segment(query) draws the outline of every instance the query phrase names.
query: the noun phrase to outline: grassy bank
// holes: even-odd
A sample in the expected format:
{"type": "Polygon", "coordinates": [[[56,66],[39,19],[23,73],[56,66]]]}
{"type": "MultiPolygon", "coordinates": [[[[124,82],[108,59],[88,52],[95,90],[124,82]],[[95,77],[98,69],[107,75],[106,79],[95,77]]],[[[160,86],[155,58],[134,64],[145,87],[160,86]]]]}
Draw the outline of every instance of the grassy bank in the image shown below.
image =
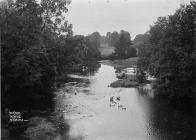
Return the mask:
{"type": "Polygon", "coordinates": [[[115,68],[122,68],[123,69],[131,67],[136,67],[136,64],[139,59],[139,57],[133,57],[131,58],[126,59],[112,60],[102,60],[101,63],[109,65],[114,67],[115,68]]]}
{"type": "Polygon", "coordinates": [[[102,60],[101,63],[104,64],[109,65],[114,67],[116,75],[117,74],[122,76],[117,76],[117,78],[120,79],[111,83],[110,86],[115,88],[118,87],[126,87],[124,88],[136,87],[147,82],[147,80],[145,80],[145,74],[142,81],[140,78],[141,76],[141,72],[137,70],[138,71],[134,73],[136,74],[131,74],[131,75],[125,72],[126,70],[124,69],[129,68],[135,68],[137,67],[137,63],[139,59],[139,57],[132,57],[132,58],[116,60],[102,60]]]}

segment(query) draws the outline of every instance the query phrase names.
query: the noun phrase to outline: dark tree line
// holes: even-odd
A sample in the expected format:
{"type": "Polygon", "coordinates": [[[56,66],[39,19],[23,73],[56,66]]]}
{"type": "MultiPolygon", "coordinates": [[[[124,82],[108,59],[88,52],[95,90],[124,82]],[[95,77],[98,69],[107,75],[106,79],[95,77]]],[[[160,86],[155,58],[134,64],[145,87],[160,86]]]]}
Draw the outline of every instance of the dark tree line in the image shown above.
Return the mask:
{"type": "Polygon", "coordinates": [[[71,1],[59,0],[42,0],[38,4],[36,0],[18,0],[14,1],[10,0],[5,0],[0,3],[0,8],[1,54],[1,84],[2,108],[14,106],[14,103],[25,102],[27,108],[29,102],[35,104],[52,96],[51,91],[53,90],[54,82],[59,79],[66,78],[66,74],[74,69],[75,71],[80,72],[83,66],[88,67],[93,62],[94,62],[100,58],[100,54],[94,44],[94,41],[88,36],[74,36],[72,33],[72,25],[65,20],[65,13],[68,11],[67,6],[71,1]]]}
{"type": "Polygon", "coordinates": [[[175,13],[166,17],[159,17],[152,27],[151,25],[148,35],[148,41],[144,42],[137,47],[139,54],[138,54],[141,58],[138,63],[141,69],[149,71],[148,72],[157,78],[156,85],[156,91],[161,95],[166,95],[170,97],[193,97],[196,92],[196,31],[196,2],[192,1],[187,5],[181,5],[179,9],[177,9],[175,13]]]}
{"type": "Polygon", "coordinates": [[[136,50],[132,45],[131,37],[129,33],[129,32],[122,30],[121,29],[120,33],[116,32],[110,33],[109,31],[106,35],[106,40],[108,41],[109,45],[114,47],[115,48],[115,52],[114,53],[111,57],[115,58],[116,59],[125,59],[131,57],[135,57],[136,55],[136,50]]]}

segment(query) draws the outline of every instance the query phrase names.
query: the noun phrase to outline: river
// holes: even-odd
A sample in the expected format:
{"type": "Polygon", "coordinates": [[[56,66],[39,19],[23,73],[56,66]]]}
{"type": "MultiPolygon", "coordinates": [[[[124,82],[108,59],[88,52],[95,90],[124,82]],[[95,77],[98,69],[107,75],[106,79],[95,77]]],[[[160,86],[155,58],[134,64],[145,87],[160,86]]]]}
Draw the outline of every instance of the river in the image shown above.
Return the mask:
{"type": "Polygon", "coordinates": [[[66,138],[72,140],[144,140],[179,140],[183,139],[190,140],[194,139],[194,108],[188,101],[169,101],[165,99],[155,99],[153,92],[147,84],[148,90],[143,90],[136,88],[112,88],[107,85],[116,80],[115,69],[111,66],[101,64],[101,65],[97,72],[93,75],[85,76],[71,74],[69,76],[77,80],[65,84],[56,92],[57,96],[55,100],[56,104],[56,110],[61,110],[63,113],[63,120],[68,124],[69,128],[67,131],[66,135],[59,134],[55,140],[62,140],[66,138]]]}

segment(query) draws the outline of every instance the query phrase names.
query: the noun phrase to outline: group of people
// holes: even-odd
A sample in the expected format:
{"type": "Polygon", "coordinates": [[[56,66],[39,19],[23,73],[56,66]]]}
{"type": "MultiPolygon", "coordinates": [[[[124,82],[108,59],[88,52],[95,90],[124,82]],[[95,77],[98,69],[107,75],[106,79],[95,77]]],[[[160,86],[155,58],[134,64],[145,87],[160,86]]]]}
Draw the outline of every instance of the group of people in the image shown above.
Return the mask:
{"type": "Polygon", "coordinates": [[[115,106],[117,103],[118,105],[118,109],[121,108],[124,110],[126,110],[126,108],[122,105],[119,104],[120,98],[120,96],[116,97],[116,102],[113,95],[111,98],[110,96],[110,107],[115,106]]]}
{"type": "MultiPolygon", "coordinates": [[[[66,88],[66,90],[64,91],[64,96],[66,93],[69,93],[69,91],[70,89],[66,88]],[[66,92],[65,91],[66,91],[66,92]]],[[[76,88],[74,89],[74,95],[77,95],[78,93],[76,88]]]]}

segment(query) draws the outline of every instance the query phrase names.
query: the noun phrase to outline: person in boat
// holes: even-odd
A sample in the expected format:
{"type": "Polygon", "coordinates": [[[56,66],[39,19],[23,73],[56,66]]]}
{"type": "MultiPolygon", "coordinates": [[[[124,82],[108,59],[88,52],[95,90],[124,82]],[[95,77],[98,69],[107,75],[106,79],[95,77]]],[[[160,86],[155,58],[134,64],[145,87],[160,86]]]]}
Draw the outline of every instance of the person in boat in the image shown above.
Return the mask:
{"type": "Polygon", "coordinates": [[[120,97],[115,98],[119,101],[120,101],[120,97]]]}
{"type": "Polygon", "coordinates": [[[111,97],[110,98],[110,102],[114,102],[114,98],[113,100],[114,96],[113,96],[111,97]]]}
{"type": "Polygon", "coordinates": [[[76,95],[77,95],[77,91],[76,88],[74,92],[75,94],[76,95]]]}

